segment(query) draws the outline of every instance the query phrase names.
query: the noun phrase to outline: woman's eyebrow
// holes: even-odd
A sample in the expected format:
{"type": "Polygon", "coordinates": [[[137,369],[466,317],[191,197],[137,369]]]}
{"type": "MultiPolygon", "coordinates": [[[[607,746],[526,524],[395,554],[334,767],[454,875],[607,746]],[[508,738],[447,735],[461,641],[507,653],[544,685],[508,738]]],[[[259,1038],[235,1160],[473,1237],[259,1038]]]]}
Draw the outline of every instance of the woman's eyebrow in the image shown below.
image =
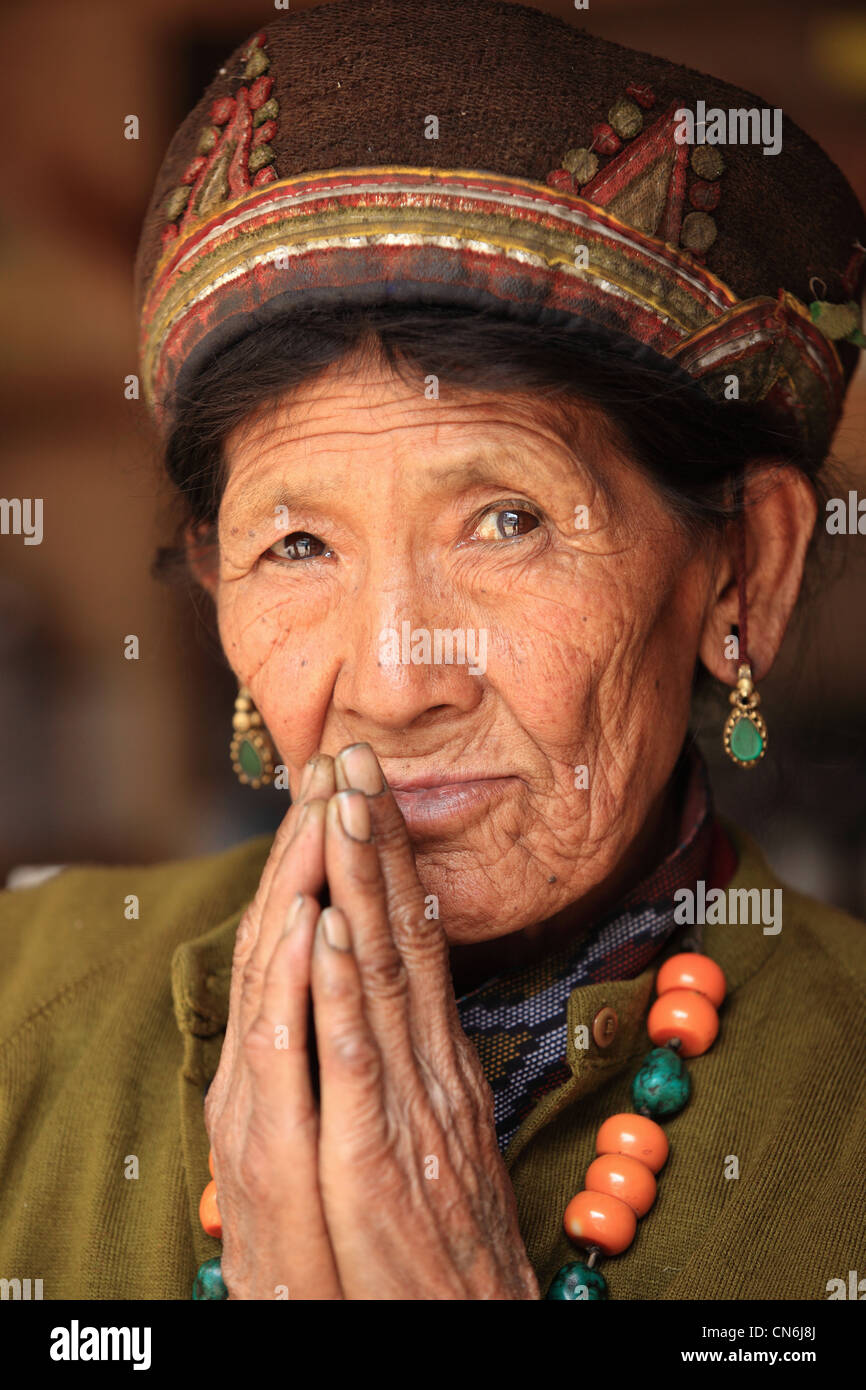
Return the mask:
{"type": "MultiPolygon", "coordinates": [[[[440,469],[435,469],[433,481],[438,490],[447,490],[455,484],[463,484],[465,489],[478,486],[496,485],[505,468],[512,467],[519,462],[517,457],[499,454],[495,459],[474,458],[462,463],[452,464],[440,469]]],[[[526,459],[522,457],[519,461],[524,471],[526,466],[526,459]]]]}
{"type": "Polygon", "coordinates": [[[437,491],[445,491],[457,484],[462,492],[477,487],[498,487],[519,492],[535,489],[556,487],[588,480],[594,476],[564,443],[563,457],[554,461],[552,450],[543,456],[529,450],[506,448],[474,454],[464,462],[448,464],[436,470],[434,484],[437,491]]]}
{"type": "Polygon", "coordinates": [[[445,490],[456,484],[463,484],[466,489],[478,486],[506,486],[548,483],[556,481],[559,470],[551,469],[549,456],[544,460],[530,450],[507,446],[473,451],[465,460],[446,463],[440,468],[433,468],[433,481],[437,489],[445,490]],[[510,484],[503,484],[504,474],[515,469],[519,470],[517,478],[510,484]]]}
{"type": "Polygon", "coordinates": [[[322,503],[345,494],[345,480],[324,475],[310,483],[301,483],[289,487],[277,482],[257,484],[254,480],[240,489],[235,504],[238,516],[243,517],[265,513],[275,516],[279,510],[285,509],[291,512],[311,513],[322,509],[322,503]]]}

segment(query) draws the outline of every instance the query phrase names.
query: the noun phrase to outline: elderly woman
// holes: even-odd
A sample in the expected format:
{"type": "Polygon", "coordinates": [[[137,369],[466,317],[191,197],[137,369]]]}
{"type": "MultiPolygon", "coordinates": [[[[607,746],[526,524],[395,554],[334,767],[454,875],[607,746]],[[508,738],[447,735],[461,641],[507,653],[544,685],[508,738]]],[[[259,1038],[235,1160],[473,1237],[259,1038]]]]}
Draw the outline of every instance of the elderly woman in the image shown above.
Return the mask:
{"type": "Polygon", "coordinates": [[[843,1296],[864,1244],[864,952],[860,925],[781,886],[747,835],[717,821],[688,727],[694,685],[714,677],[731,691],[718,731],[748,786],[769,742],[756,688],[775,660],[797,598],[821,494],[820,471],[857,353],[864,217],[842,175],[802,132],[748,94],[666,62],[608,44],[533,10],[481,0],[353,0],[278,18],[228,59],[169,147],[147,217],[138,261],[142,381],[182,503],[181,554],[214,603],[223,650],[238,683],[231,759],[242,781],[286,787],[292,802],[275,834],[207,859],[135,869],[70,868],[39,888],[6,895],[2,925],[2,1275],[42,1275],[45,1298],[428,1299],[820,1299],[843,1296]]]}

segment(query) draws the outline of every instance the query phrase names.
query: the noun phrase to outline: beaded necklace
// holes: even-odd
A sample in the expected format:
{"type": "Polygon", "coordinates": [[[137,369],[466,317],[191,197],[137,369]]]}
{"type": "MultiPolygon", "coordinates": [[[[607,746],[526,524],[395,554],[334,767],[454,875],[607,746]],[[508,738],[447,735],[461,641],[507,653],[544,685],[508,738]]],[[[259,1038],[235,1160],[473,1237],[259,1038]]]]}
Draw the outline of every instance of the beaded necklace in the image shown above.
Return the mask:
{"type": "MultiPolygon", "coordinates": [[[[567,1236],[586,1251],[586,1260],[566,1263],[556,1274],[546,1296],[548,1300],[603,1300],[609,1297],[606,1281],[595,1266],[600,1256],[615,1256],[625,1250],[635,1237],[638,1220],[648,1212],[656,1197],[656,1176],[667,1160],[670,1145],[658,1120],[677,1114],[689,1100],[690,1079],[682,1058],[698,1057],[710,1049],[719,1031],[718,1010],[727,992],[723,970],[705,954],[688,950],[668,958],[656,974],[657,997],[647,1018],[647,1031],[654,1046],[644,1059],[631,1087],[635,1112],[618,1113],[605,1120],[597,1134],[596,1157],[587,1170],[584,1187],[566,1206],[563,1222],[567,1236]]],[[[221,1273],[221,1260],[218,1256],[204,1262],[197,1271],[192,1294],[194,1300],[225,1300],[229,1295],[221,1273]]],[[[203,1191],[199,1207],[200,1220],[206,1233],[220,1240],[222,1234],[212,1157],[209,1153],[210,1180],[203,1191]]]]}
{"type": "Polygon", "coordinates": [[[584,1187],[567,1205],[562,1223],[569,1238],[587,1251],[587,1260],[567,1263],[556,1274],[547,1293],[547,1300],[606,1300],[609,1296],[606,1281],[595,1266],[600,1256],[615,1256],[625,1250],[636,1236],[637,1221],[649,1211],[657,1193],[656,1175],[668,1159],[668,1140],[658,1120],[677,1114],[689,1100],[690,1079],[682,1058],[700,1056],[711,1048],[719,1029],[718,1011],[727,990],[722,968],[704,954],[688,950],[671,957],[661,966],[656,977],[657,997],[648,1014],[647,1030],[654,1047],[645,1057],[631,1087],[635,1111],[613,1115],[601,1125],[596,1140],[596,1157],[587,1170],[584,1187]]]}

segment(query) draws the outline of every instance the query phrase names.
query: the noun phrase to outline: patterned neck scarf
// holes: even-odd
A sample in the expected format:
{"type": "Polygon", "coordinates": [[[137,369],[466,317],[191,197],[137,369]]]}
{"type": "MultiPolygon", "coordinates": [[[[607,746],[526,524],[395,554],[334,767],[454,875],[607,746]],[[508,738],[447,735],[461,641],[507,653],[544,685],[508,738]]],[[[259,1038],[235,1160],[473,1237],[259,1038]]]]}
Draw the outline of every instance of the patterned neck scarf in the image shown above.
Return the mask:
{"type": "Polygon", "coordinates": [[[491,980],[456,1001],[463,1028],[478,1049],[493,1092],[495,1123],[499,1147],[503,1153],[519,1126],[544,1093],[566,1080],[570,1074],[566,1059],[566,1008],[572,990],[598,981],[632,979],[641,973],[661,950],[676,927],[674,892],[707,876],[716,832],[706,768],[700,753],[694,747],[684,755],[677,773],[685,782],[677,847],[652,873],[626,895],[616,908],[587,930],[576,943],[526,968],[513,970],[491,980]]]}

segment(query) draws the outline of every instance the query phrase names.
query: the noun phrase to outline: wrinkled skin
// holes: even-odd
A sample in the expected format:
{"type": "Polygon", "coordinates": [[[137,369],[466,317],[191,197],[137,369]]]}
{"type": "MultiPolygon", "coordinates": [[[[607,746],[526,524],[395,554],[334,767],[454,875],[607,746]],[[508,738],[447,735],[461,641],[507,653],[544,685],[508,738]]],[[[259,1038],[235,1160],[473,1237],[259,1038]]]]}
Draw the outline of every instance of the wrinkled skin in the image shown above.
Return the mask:
{"type": "MultiPolygon", "coordinates": [[[[448,958],[459,990],[548,949],[614,901],[669,849],[676,827],[669,783],[686,731],[696,661],[730,684],[736,673],[723,642],[737,618],[732,537],[697,543],[677,524],[647,478],[620,453],[600,420],[586,413],[575,458],[548,412],[502,396],[460,394],[444,385],[436,401],[371,358],[339,365],[236,432],[228,447],[229,474],[220,512],[218,557],[190,548],[198,574],[215,598],[222,644],[239,682],[247,685],[289,773],[294,802],[306,761],[320,752],[302,828],[294,805],[280,829],[259,889],[238,933],[226,1045],[206,1106],[224,1231],[224,1270],[232,1297],[274,1297],[279,1286],[298,1298],[531,1298],[539,1295],[518,1231],[513,1197],[493,1133],[489,1091],[457,1018],[448,958]],[[389,784],[433,772],[507,778],[492,803],[446,823],[407,828],[391,790],[362,798],[373,838],[355,842],[340,829],[335,792],[351,783],[340,750],[369,743],[389,784]],[[413,628],[486,630],[486,669],[473,675],[466,664],[400,664],[379,637],[407,620],[413,628]],[[327,881],[348,951],[328,946],[314,898],[327,881]],[[309,1090],[305,1020],[311,993],[320,1055],[321,1108],[309,1090]],[[283,933],[296,894],[305,894],[295,924],[283,933]],[[289,1030],[289,1048],[273,1045],[281,1022],[289,1030]],[[439,1177],[424,1177],[429,1156],[439,1159],[439,1177]],[[439,918],[424,914],[434,894],[439,918]]],[[[809,486],[785,469],[766,487],[758,469],[750,480],[749,543],[750,647],[756,680],[771,666],[795,601],[816,509],[809,486]]]]}

